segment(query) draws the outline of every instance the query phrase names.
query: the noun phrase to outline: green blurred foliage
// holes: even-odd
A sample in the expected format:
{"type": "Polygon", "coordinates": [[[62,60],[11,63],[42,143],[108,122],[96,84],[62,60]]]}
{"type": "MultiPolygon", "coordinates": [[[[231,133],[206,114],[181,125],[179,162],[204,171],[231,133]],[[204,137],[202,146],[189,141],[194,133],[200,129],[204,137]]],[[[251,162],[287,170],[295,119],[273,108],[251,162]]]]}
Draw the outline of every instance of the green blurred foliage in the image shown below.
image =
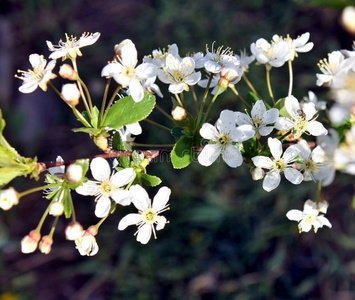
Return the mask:
{"type": "MultiPolygon", "coordinates": [[[[37,223],[48,202],[39,194],[24,199],[12,211],[0,214],[0,300],[123,299],[151,300],[160,299],[228,299],[248,300],[267,299],[337,299],[355,299],[354,272],[355,231],[354,214],[351,204],[355,188],[352,178],[340,175],[331,187],[325,189],[324,197],[330,202],[328,217],[333,225],[333,229],[323,228],[317,233],[298,234],[297,223],[286,220],[285,213],[292,208],[302,209],[304,201],[315,194],[316,186],[311,182],[296,186],[284,181],[277,190],[270,193],[263,191],[260,182],[252,182],[246,165],[234,170],[219,162],[206,169],[194,161],[187,169],[173,170],[168,155],[158,158],[148,168],[149,174],[158,176],[172,189],[171,210],[164,215],[171,221],[149,244],[144,246],[136,242],[133,227],[121,232],[117,230],[118,221],[126,214],[135,210],[131,207],[122,207],[102,225],[97,240],[101,251],[94,257],[80,257],[73,243],[65,240],[63,231],[66,225],[64,218],[59,221],[52,252],[46,256],[37,252],[31,255],[21,255],[19,242],[37,223]]],[[[136,44],[140,57],[168,44],[177,43],[181,54],[196,51],[204,51],[207,44],[231,46],[236,53],[261,37],[269,39],[275,34],[296,36],[308,30],[315,45],[313,52],[301,55],[295,62],[295,96],[300,99],[315,85],[316,63],[330,51],[351,47],[353,37],[344,31],[339,22],[340,9],[346,1],[236,0],[207,1],[201,0],[136,0],[132,1],[116,0],[97,1],[1,0],[0,4],[2,20],[8,22],[13,40],[11,77],[17,68],[26,69],[28,65],[28,55],[32,53],[49,54],[44,40],[58,41],[66,33],[78,36],[84,31],[101,32],[101,38],[94,46],[85,48],[78,63],[83,77],[99,104],[105,82],[99,76],[102,68],[113,56],[113,46],[128,37],[136,44]]],[[[39,92],[25,98],[17,93],[19,82],[14,80],[10,99],[1,99],[1,105],[8,125],[5,134],[13,145],[28,157],[37,155],[40,161],[53,160],[59,154],[68,159],[87,157],[99,153],[84,134],[71,132],[71,128],[79,126],[65,105],[57,101],[54,94],[39,92]]],[[[77,217],[85,227],[96,223],[93,199],[73,194],[77,217]]],[[[137,137],[136,142],[166,143],[174,138],[144,122],[144,136],[137,137]]],[[[271,74],[276,99],[283,97],[287,91],[288,77],[286,67],[271,74]]],[[[262,96],[266,96],[265,73],[262,67],[253,66],[248,76],[262,96]]],[[[211,117],[213,121],[222,109],[238,109],[233,93],[225,92],[211,117]]],[[[157,99],[158,103],[168,111],[172,108],[168,94],[165,90],[166,99],[157,99]]],[[[171,126],[158,112],[153,112],[152,119],[171,126]]],[[[25,190],[30,185],[21,180],[14,183],[19,190],[25,190]]],[[[242,95],[246,96],[247,88],[242,84],[236,86],[242,95]]],[[[325,97],[327,90],[316,88],[316,92],[325,97]]],[[[151,197],[158,191],[156,187],[148,190],[151,197]]]]}

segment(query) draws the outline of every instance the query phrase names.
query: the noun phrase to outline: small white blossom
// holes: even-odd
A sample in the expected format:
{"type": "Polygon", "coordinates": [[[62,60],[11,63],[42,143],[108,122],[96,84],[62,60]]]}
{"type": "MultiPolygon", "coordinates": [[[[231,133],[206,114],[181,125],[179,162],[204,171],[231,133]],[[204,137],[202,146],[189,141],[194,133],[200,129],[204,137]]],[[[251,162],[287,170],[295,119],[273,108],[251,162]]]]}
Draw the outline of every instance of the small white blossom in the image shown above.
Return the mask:
{"type": "Polygon", "coordinates": [[[310,102],[314,104],[316,109],[316,110],[320,111],[321,110],[325,110],[326,108],[326,101],[319,101],[317,97],[313,91],[308,91],[308,97],[304,97],[304,102],[310,102]]]}
{"type": "Polygon", "coordinates": [[[144,95],[144,88],[141,82],[147,79],[147,78],[156,76],[157,69],[156,65],[149,63],[143,63],[137,66],[138,61],[137,56],[138,56],[136,48],[134,44],[131,40],[127,39],[116,45],[115,49],[116,55],[115,60],[104,67],[100,76],[109,78],[111,77],[119,84],[124,88],[128,87],[129,91],[128,94],[132,96],[132,97],[135,102],[139,102],[143,99],[144,95]]]}
{"type": "Polygon", "coordinates": [[[52,79],[56,77],[52,72],[55,66],[56,62],[55,60],[51,60],[46,67],[47,62],[42,55],[34,54],[29,55],[29,60],[33,70],[24,71],[18,70],[19,75],[14,76],[22,80],[23,80],[23,84],[19,87],[19,91],[23,93],[31,93],[35,91],[39,86],[43,91],[47,91],[47,83],[52,79]]]}
{"type": "Polygon", "coordinates": [[[166,58],[166,63],[163,68],[158,70],[158,79],[164,83],[169,84],[169,92],[174,94],[178,94],[184,91],[189,91],[189,86],[194,85],[201,79],[201,72],[195,72],[195,61],[190,57],[186,57],[180,60],[179,58],[175,57],[171,54],[168,54],[166,58]]]}
{"type": "Polygon", "coordinates": [[[280,130],[291,131],[295,139],[299,138],[305,132],[310,134],[314,136],[326,135],[328,131],[324,127],[321,123],[315,120],[317,112],[313,103],[309,102],[301,105],[293,95],[286,97],[285,102],[285,107],[287,111],[291,118],[279,117],[275,123],[275,127],[280,130]]]}
{"type": "Polygon", "coordinates": [[[151,55],[148,55],[143,58],[143,62],[147,63],[151,63],[155,64],[158,68],[162,68],[165,66],[166,62],[166,57],[170,54],[180,59],[180,57],[178,51],[178,46],[174,43],[175,44],[168,45],[167,51],[165,48],[161,49],[157,49],[153,50],[151,55]]]}
{"type": "Polygon", "coordinates": [[[52,52],[48,58],[55,59],[55,60],[61,58],[64,60],[67,58],[75,58],[82,55],[80,48],[94,44],[98,39],[101,33],[97,32],[93,34],[89,33],[83,33],[81,37],[78,39],[72,36],[69,37],[66,33],[66,40],[64,43],[61,39],[58,43],[58,45],[53,45],[50,41],[46,41],[48,48],[52,52]]]}
{"type": "Polygon", "coordinates": [[[97,228],[94,227],[96,226],[91,226],[85,231],[83,233],[79,238],[75,239],[76,248],[77,248],[81,256],[93,256],[97,253],[99,249],[95,236],[97,233],[97,228]]]}
{"type": "Polygon", "coordinates": [[[267,111],[263,100],[258,100],[253,106],[251,111],[251,115],[239,112],[236,112],[236,117],[237,117],[236,121],[237,125],[241,125],[248,124],[252,126],[255,131],[256,137],[258,138],[269,135],[272,131],[274,127],[267,125],[274,124],[279,115],[279,109],[273,108],[267,111]]]}
{"type": "Polygon", "coordinates": [[[105,159],[99,157],[93,159],[90,165],[90,169],[93,176],[96,181],[89,180],[77,188],[76,192],[82,195],[87,196],[87,195],[96,196],[95,202],[96,200],[97,202],[95,210],[95,215],[100,218],[106,217],[109,213],[111,208],[111,202],[110,198],[119,204],[125,206],[131,204],[131,193],[127,190],[121,189],[135,178],[135,171],[131,168],[124,169],[110,175],[111,169],[108,163],[105,159]]]}
{"type": "Polygon", "coordinates": [[[330,84],[334,81],[335,77],[344,72],[348,72],[348,61],[345,57],[341,51],[332,51],[328,56],[328,61],[325,57],[324,59],[319,61],[318,66],[322,74],[316,74],[317,80],[316,84],[319,86],[326,84],[330,84]]]}
{"type": "Polygon", "coordinates": [[[144,188],[139,185],[134,185],[130,187],[130,192],[132,193],[133,197],[132,201],[134,205],[138,210],[138,213],[131,213],[122,218],[118,226],[118,230],[123,230],[132,225],[137,225],[138,229],[135,235],[137,235],[137,241],[143,244],[147,244],[153,234],[156,239],[156,234],[155,230],[160,230],[164,228],[167,221],[165,217],[159,215],[163,212],[169,209],[167,203],[171,194],[171,190],[167,187],[161,187],[152,202],[144,188]],[[156,227],[153,227],[155,223],[156,227]]]}
{"type": "Polygon", "coordinates": [[[319,205],[311,200],[310,199],[305,202],[304,206],[303,211],[298,210],[294,209],[289,211],[286,215],[289,220],[300,222],[298,223],[299,232],[309,232],[313,226],[315,234],[319,229],[325,225],[331,228],[332,226],[328,219],[324,215],[319,213],[326,213],[328,205],[325,201],[320,203],[319,205]]]}
{"type": "Polygon", "coordinates": [[[288,35],[285,40],[287,41],[291,55],[290,59],[294,61],[294,58],[298,56],[297,52],[299,52],[303,53],[308,52],[312,49],[314,45],[312,42],[308,42],[310,35],[308,31],[295,39],[291,39],[288,35]]]}
{"type": "Polygon", "coordinates": [[[294,184],[299,184],[303,181],[303,176],[301,172],[293,168],[292,164],[295,160],[299,153],[299,148],[295,145],[289,146],[283,154],[282,143],[278,139],[274,138],[268,138],[268,145],[273,158],[271,158],[264,156],[258,156],[251,158],[255,166],[269,170],[265,176],[263,182],[263,189],[268,192],[278,187],[281,180],[281,173],[284,173],[286,179],[294,184]]]}
{"type": "Polygon", "coordinates": [[[61,94],[65,102],[66,102],[70,105],[76,106],[79,103],[80,95],[81,97],[80,92],[75,83],[67,83],[69,84],[64,84],[62,87],[61,94]]]}
{"type": "Polygon", "coordinates": [[[241,56],[235,55],[237,58],[239,62],[241,67],[245,70],[248,70],[250,64],[255,60],[255,56],[253,55],[248,56],[246,52],[246,49],[242,50],[244,51],[240,50],[240,55],[241,56]]]}
{"type": "Polygon", "coordinates": [[[334,159],[337,170],[339,170],[343,172],[348,174],[355,175],[355,125],[353,125],[350,130],[348,130],[345,134],[345,142],[341,144],[339,148],[335,149],[334,155],[334,159]]]}
{"type": "Polygon", "coordinates": [[[19,202],[19,198],[18,193],[14,188],[10,187],[9,189],[3,190],[0,191],[0,208],[6,211],[11,209],[13,206],[18,204],[19,202]]]}
{"type": "Polygon", "coordinates": [[[238,127],[236,125],[236,113],[229,110],[223,110],[221,113],[219,118],[216,123],[216,127],[208,123],[203,124],[200,130],[200,135],[205,139],[209,140],[209,144],[205,145],[198,157],[199,163],[204,166],[209,166],[222,154],[223,159],[230,167],[235,168],[241,165],[243,161],[243,158],[239,149],[235,143],[246,141],[254,136],[255,132],[251,125],[242,125],[238,127]]]}

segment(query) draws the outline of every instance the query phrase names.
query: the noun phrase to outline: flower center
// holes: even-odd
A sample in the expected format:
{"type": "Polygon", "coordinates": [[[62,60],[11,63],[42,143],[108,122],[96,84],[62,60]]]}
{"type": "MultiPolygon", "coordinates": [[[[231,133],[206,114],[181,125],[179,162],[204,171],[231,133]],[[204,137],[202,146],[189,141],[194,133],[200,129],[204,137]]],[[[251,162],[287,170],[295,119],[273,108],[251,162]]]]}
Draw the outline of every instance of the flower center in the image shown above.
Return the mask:
{"type": "Polygon", "coordinates": [[[110,181],[106,181],[101,183],[101,189],[102,195],[107,196],[105,197],[109,197],[111,195],[113,188],[113,186],[111,182],[110,181]]]}
{"type": "Polygon", "coordinates": [[[150,208],[149,208],[142,213],[143,220],[144,218],[145,223],[151,224],[155,223],[156,220],[158,215],[156,211],[154,209],[150,208]]]}
{"type": "Polygon", "coordinates": [[[313,225],[313,224],[316,220],[316,218],[317,216],[312,215],[308,215],[305,220],[305,222],[309,224],[309,225],[313,225]]]}
{"type": "Polygon", "coordinates": [[[318,170],[317,165],[314,161],[310,159],[310,160],[305,161],[305,169],[310,171],[313,172],[318,170]]]}
{"type": "Polygon", "coordinates": [[[135,68],[133,67],[126,67],[123,73],[125,76],[131,79],[135,77],[136,75],[135,68]]]}
{"type": "Polygon", "coordinates": [[[224,147],[230,144],[231,144],[231,140],[229,136],[230,135],[221,135],[220,137],[219,135],[218,142],[219,144],[224,147]]]}
{"type": "Polygon", "coordinates": [[[295,119],[294,124],[294,126],[292,130],[292,134],[293,134],[295,139],[299,138],[306,130],[307,128],[307,121],[302,117],[303,118],[299,118],[295,119]]]}
{"type": "Polygon", "coordinates": [[[286,166],[286,161],[285,163],[284,159],[276,159],[278,160],[274,160],[274,162],[273,169],[278,172],[283,172],[286,166]]]}

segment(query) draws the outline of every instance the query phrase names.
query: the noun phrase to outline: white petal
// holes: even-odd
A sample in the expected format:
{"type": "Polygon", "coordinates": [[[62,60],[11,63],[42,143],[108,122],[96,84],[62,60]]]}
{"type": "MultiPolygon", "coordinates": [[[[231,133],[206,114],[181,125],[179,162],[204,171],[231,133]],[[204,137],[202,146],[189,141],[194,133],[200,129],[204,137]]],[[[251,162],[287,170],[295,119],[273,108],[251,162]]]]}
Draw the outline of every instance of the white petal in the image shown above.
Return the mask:
{"type": "Polygon", "coordinates": [[[247,114],[239,112],[234,113],[236,114],[236,121],[237,125],[242,125],[246,124],[248,125],[252,125],[252,123],[253,123],[251,119],[247,114]]]}
{"type": "Polygon", "coordinates": [[[186,77],[185,76],[184,82],[189,85],[194,85],[198,82],[199,82],[201,78],[201,73],[199,72],[195,72],[197,73],[192,73],[192,74],[186,77]]]}
{"type": "Polygon", "coordinates": [[[208,123],[204,123],[201,128],[199,132],[202,138],[203,137],[205,139],[212,140],[216,141],[218,138],[219,133],[218,132],[216,128],[212,125],[208,123]]]}
{"type": "Polygon", "coordinates": [[[312,228],[312,224],[311,224],[304,219],[299,223],[299,225],[300,231],[303,232],[309,232],[312,228]]]}
{"type": "Polygon", "coordinates": [[[108,198],[103,196],[98,199],[95,209],[95,214],[98,218],[102,218],[107,216],[109,213],[111,206],[111,200],[108,198]]]}
{"type": "Polygon", "coordinates": [[[299,154],[303,160],[308,160],[311,155],[311,150],[306,140],[302,140],[297,143],[297,147],[299,148],[300,152],[299,154]]]}
{"type": "Polygon", "coordinates": [[[297,111],[301,109],[299,102],[293,95],[286,97],[285,102],[285,107],[290,116],[295,119],[296,118],[298,117],[298,113],[297,111]]]}
{"type": "Polygon", "coordinates": [[[235,168],[241,165],[243,161],[243,158],[241,154],[239,149],[236,146],[230,145],[228,146],[227,146],[223,154],[222,155],[223,160],[227,163],[227,165],[233,168],[235,168]]]}
{"type": "Polygon", "coordinates": [[[285,151],[283,155],[283,159],[287,162],[286,163],[292,162],[294,158],[298,155],[300,150],[297,146],[298,145],[290,145],[285,151]]]}
{"type": "Polygon", "coordinates": [[[286,215],[286,217],[290,220],[295,221],[299,221],[304,218],[304,215],[302,211],[295,209],[288,211],[286,215]]]}
{"type": "Polygon", "coordinates": [[[318,215],[317,204],[313,201],[309,199],[304,203],[303,212],[306,216],[307,215],[317,216],[318,215]]]}
{"type": "Polygon", "coordinates": [[[246,125],[241,125],[236,128],[233,131],[232,130],[230,135],[233,141],[236,142],[242,142],[247,140],[251,138],[255,135],[255,131],[252,126],[253,125],[248,125],[244,124],[246,125]]]}
{"type": "Polygon", "coordinates": [[[215,144],[206,144],[203,149],[199,155],[198,158],[199,163],[204,166],[210,166],[213,162],[217,161],[216,160],[219,156],[222,150],[220,146],[221,145],[215,144]]]}
{"type": "Polygon", "coordinates": [[[123,206],[127,206],[131,204],[133,197],[132,193],[128,190],[124,190],[120,189],[118,190],[114,190],[111,194],[111,198],[117,203],[123,206]]]}
{"type": "Polygon", "coordinates": [[[267,124],[271,124],[276,122],[276,120],[279,116],[279,110],[275,108],[273,108],[265,112],[264,117],[264,123],[267,124]]]}
{"type": "Polygon", "coordinates": [[[130,94],[135,102],[139,102],[143,99],[144,95],[144,89],[139,80],[134,78],[129,83],[129,90],[130,94]]]}
{"type": "Polygon", "coordinates": [[[262,117],[265,113],[266,112],[266,108],[264,102],[261,100],[257,100],[259,101],[256,101],[252,108],[251,113],[252,118],[254,118],[256,116],[262,117]]]}
{"type": "Polygon", "coordinates": [[[150,239],[152,232],[152,225],[148,224],[144,224],[140,229],[137,235],[137,241],[143,244],[147,244],[150,239]]]}
{"type": "Polygon", "coordinates": [[[92,181],[88,180],[90,181],[88,181],[84,183],[80,186],[75,189],[77,193],[81,195],[88,196],[88,195],[93,196],[97,194],[100,190],[100,185],[98,182],[92,181]]]}
{"type": "Polygon", "coordinates": [[[283,117],[278,117],[274,125],[278,130],[282,130],[286,131],[289,130],[294,127],[294,122],[287,118],[283,117]]]}
{"type": "Polygon", "coordinates": [[[271,169],[273,168],[273,162],[269,157],[263,156],[255,156],[257,157],[253,157],[252,160],[255,166],[262,168],[271,169]]]}
{"type": "Polygon", "coordinates": [[[110,176],[111,170],[111,169],[108,163],[104,158],[98,157],[92,160],[90,164],[90,169],[92,174],[95,179],[102,182],[108,180],[110,176]]]}
{"type": "Polygon", "coordinates": [[[281,156],[283,152],[282,147],[282,143],[276,138],[268,138],[268,145],[271,153],[274,158],[277,159],[281,158],[281,156]]]}
{"type": "Polygon", "coordinates": [[[157,211],[159,211],[164,208],[169,200],[170,194],[171,194],[171,190],[167,187],[161,187],[153,199],[152,208],[156,210],[157,211]]]}
{"type": "Polygon", "coordinates": [[[148,194],[144,188],[137,184],[132,186],[131,186],[129,190],[132,193],[133,197],[132,201],[136,208],[141,211],[145,211],[146,209],[151,207],[151,201],[148,194]]]}
{"type": "Polygon", "coordinates": [[[280,183],[281,179],[280,173],[272,171],[267,173],[263,181],[263,189],[268,192],[277,188],[280,183]]]}
{"type": "Polygon", "coordinates": [[[315,104],[311,102],[307,102],[309,103],[305,103],[302,105],[302,109],[306,116],[306,120],[308,121],[312,119],[313,117],[317,112],[315,106],[315,104]]]}
{"type": "Polygon", "coordinates": [[[284,174],[287,180],[294,184],[300,184],[302,182],[303,178],[303,176],[301,172],[293,168],[287,168],[284,170],[284,174]]]}
{"type": "Polygon", "coordinates": [[[111,178],[111,182],[117,187],[122,187],[126,185],[132,181],[135,178],[136,174],[133,168],[126,168],[115,173],[111,178]]]}
{"type": "MultiPolygon", "coordinates": [[[[48,169],[49,173],[53,176],[56,176],[56,174],[64,174],[65,172],[65,166],[63,165],[64,166],[52,167],[48,169]]],[[[56,161],[57,162],[64,162],[64,161],[61,156],[57,156],[56,161]]]]}
{"type": "Polygon", "coordinates": [[[97,32],[96,33],[88,35],[89,36],[82,37],[79,39],[79,43],[80,47],[88,46],[93,44],[97,41],[100,36],[100,34],[101,33],[97,32]]]}
{"type": "Polygon", "coordinates": [[[185,84],[183,83],[173,83],[171,84],[170,84],[168,89],[169,91],[170,92],[174,94],[178,94],[184,91],[185,87],[185,84]]]}
{"type": "Polygon", "coordinates": [[[273,130],[274,128],[270,126],[267,126],[260,128],[259,131],[258,131],[261,136],[266,136],[270,134],[273,130]]]}
{"type": "Polygon", "coordinates": [[[137,122],[132,124],[126,125],[126,126],[129,131],[134,135],[140,135],[142,132],[142,128],[139,123],[140,122],[137,122]]]}
{"type": "Polygon", "coordinates": [[[136,74],[139,78],[140,79],[145,79],[151,77],[153,77],[157,75],[157,66],[151,63],[142,63],[144,64],[140,64],[135,70],[136,70],[136,74]]]}
{"type": "Polygon", "coordinates": [[[157,220],[156,230],[162,230],[165,226],[166,222],[167,224],[167,219],[163,216],[159,216],[158,215],[157,220]]]}
{"type": "Polygon", "coordinates": [[[35,81],[31,81],[29,82],[25,82],[19,87],[19,91],[23,93],[31,93],[37,89],[38,85],[39,84],[35,81]]]}
{"type": "Polygon", "coordinates": [[[328,219],[326,217],[322,216],[319,216],[316,218],[316,222],[317,220],[321,225],[320,227],[324,226],[324,225],[330,228],[332,228],[332,226],[328,219]]]}
{"type": "Polygon", "coordinates": [[[310,121],[312,122],[308,122],[306,131],[310,133],[311,135],[316,136],[325,135],[329,132],[327,130],[323,125],[323,124],[317,121],[310,121]]]}
{"type": "Polygon", "coordinates": [[[118,225],[118,229],[122,231],[123,230],[127,228],[127,227],[131,225],[135,225],[142,221],[142,215],[140,214],[132,213],[127,215],[121,219],[118,225]]]}

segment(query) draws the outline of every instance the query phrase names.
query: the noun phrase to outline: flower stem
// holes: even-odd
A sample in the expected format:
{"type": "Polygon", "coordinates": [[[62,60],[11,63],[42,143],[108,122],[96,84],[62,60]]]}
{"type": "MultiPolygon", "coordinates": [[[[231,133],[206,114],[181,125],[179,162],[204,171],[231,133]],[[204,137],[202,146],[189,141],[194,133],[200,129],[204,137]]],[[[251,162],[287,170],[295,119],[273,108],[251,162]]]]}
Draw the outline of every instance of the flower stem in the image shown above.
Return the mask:
{"type": "Polygon", "coordinates": [[[39,232],[40,232],[44,222],[49,212],[51,205],[54,200],[54,198],[47,207],[40,220],[35,230],[39,232]]]}
{"type": "Polygon", "coordinates": [[[59,218],[59,216],[57,216],[54,221],[51,228],[50,233],[47,235],[51,238],[52,238],[55,230],[56,228],[57,223],[59,218]]]}
{"type": "Polygon", "coordinates": [[[229,86],[231,89],[236,95],[237,96],[240,98],[244,105],[250,109],[251,109],[251,105],[246,102],[246,101],[239,93],[236,89],[234,84],[229,84],[229,86]]]}
{"type": "Polygon", "coordinates": [[[145,121],[158,127],[168,131],[169,131],[170,133],[171,129],[165,126],[153,121],[148,119],[144,119],[143,121],[145,121]]]}
{"type": "Polygon", "coordinates": [[[112,95],[105,110],[102,120],[102,124],[103,123],[113,102],[115,98],[117,95],[117,94],[121,88],[121,85],[118,85],[112,95]]]}
{"type": "Polygon", "coordinates": [[[29,194],[43,190],[47,188],[51,188],[58,187],[61,185],[59,184],[48,184],[46,185],[37,187],[27,190],[23,192],[21,192],[18,194],[19,198],[20,198],[29,194]]]}
{"type": "Polygon", "coordinates": [[[131,142],[133,143],[128,143],[131,145],[137,147],[147,147],[160,148],[164,147],[173,148],[175,144],[146,144],[131,142]]]}
{"type": "Polygon", "coordinates": [[[266,75],[267,85],[269,93],[269,94],[273,103],[274,105],[275,103],[274,96],[272,90],[270,79],[270,72],[271,68],[266,66],[266,75]]]}
{"type": "Polygon", "coordinates": [[[292,65],[292,61],[291,58],[288,62],[289,72],[289,86],[288,95],[289,97],[292,93],[293,83],[293,72],[292,65]]]}
{"type": "Polygon", "coordinates": [[[217,91],[213,98],[212,98],[211,102],[208,107],[206,111],[206,113],[203,119],[202,124],[205,123],[214,103],[217,98],[219,94],[223,89],[221,86],[219,86],[217,91]]]}
{"type": "Polygon", "coordinates": [[[105,88],[104,94],[103,97],[102,104],[100,112],[100,120],[102,120],[103,116],[106,103],[107,98],[110,85],[110,84],[112,80],[112,78],[108,78],[105,88]]]}
{"type": "Polygon", "coordinates": [[[174,120],[163,108],[162,108],[157,104],[154,106],[165,116],[171,120],[175,121],[174,120]]]}
{"type": "Polygon", "coordinates": [[[260,100],[261,98],[261,97],[257,91],[256,91],[254,87],[245,74],[245,71],[242,76],[243,79],[254,94],[256,94],[259,98],[260,100]]]}

